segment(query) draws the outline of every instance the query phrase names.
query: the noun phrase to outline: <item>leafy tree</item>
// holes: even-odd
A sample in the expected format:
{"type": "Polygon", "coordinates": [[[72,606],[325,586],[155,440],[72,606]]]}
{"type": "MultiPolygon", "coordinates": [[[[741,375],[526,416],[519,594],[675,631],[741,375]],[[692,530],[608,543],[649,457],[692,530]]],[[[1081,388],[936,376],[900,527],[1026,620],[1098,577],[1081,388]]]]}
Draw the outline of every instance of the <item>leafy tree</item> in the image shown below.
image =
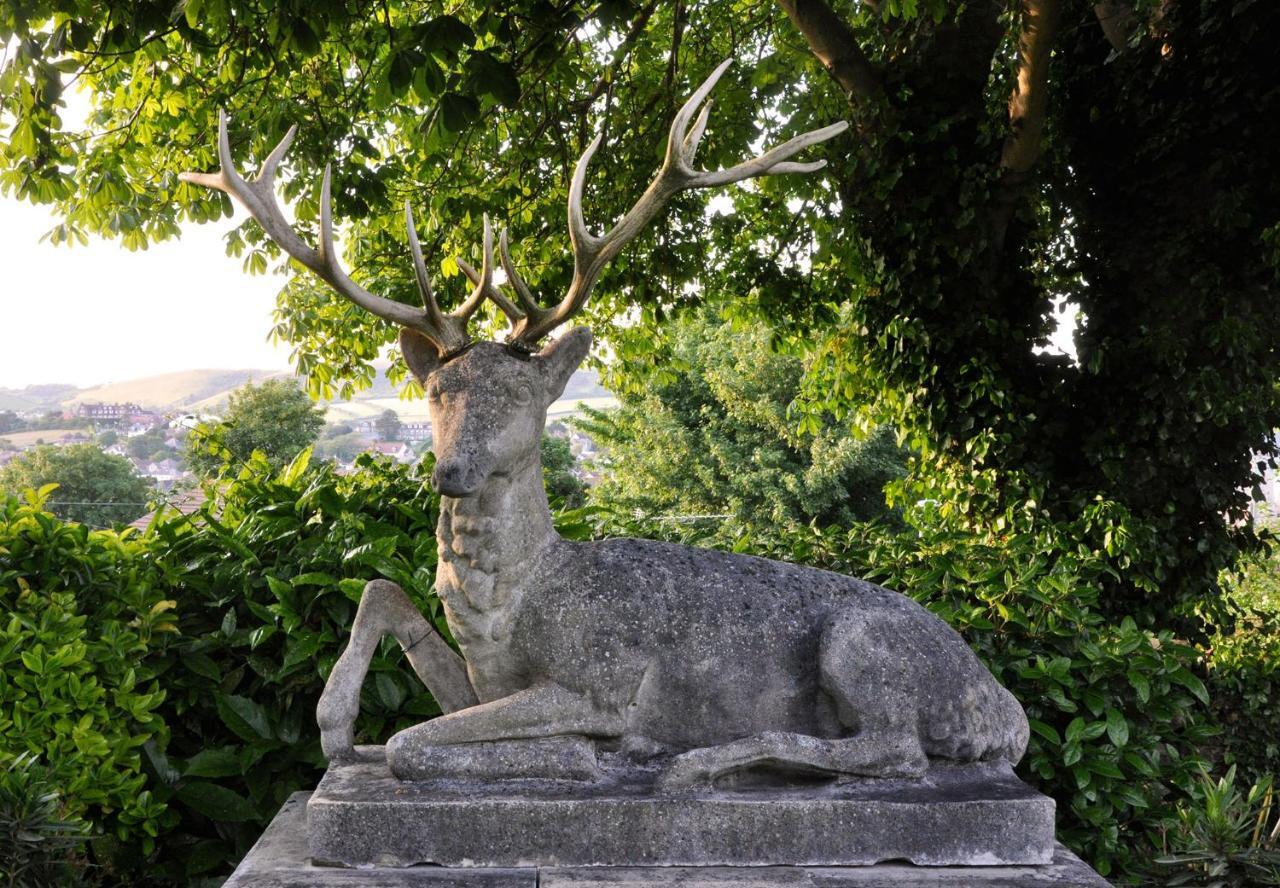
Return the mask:
{"type": "Polygon", "coordinates": [[[167,430],[160,428],[153,428],[139,435],[129,437],[125,446],[130,456],[136,459],[145,460],[170,456],[166,443],[167,435],[167,430]]]}
{"type": "Polygon", "coordinates": [[[26,426],[23,420],[16,415],[13,411],[6,410],[0,412],[0,433],[10,432],[23,430],[26,426]]]}
{"type": "Polygon", "coordinates": [[[116,444],[119,439],[118,433],[112,429],[108,429],[101,432],[97,435],[97,442],[100,446],[105,448],[116,444]]]}
{"type": "Polygon", "coordinates": [[[27,422],[27,428],[32,430],[43,429],[87,428],[92,424],[86,417],[73,416],[67,417],[61,410],[49,410],[38,418],[27,422]]]}
{"type": "Polygon", "coordinates": [[[19,497],[27,489],[38,490],[49,484],[59,485],[46,506],[62,520],[77,522],[93,527],[106,527],[131,521],[146,513],[152,490],[146,478],[138,477],[128,459],[105,453],[95,445],[86,443],[60,447],[42,445],[29,450],[0,468],[0,492],[19,497]]]}
{"type": "Polygon", "coordinates": [[[381,440],[388,441],[400,441],[403,429],[403,425],[397,413],[393,410],[387,409],[382,412],[375,422],[375,428],[381,440]]]}
{"type": "Polygon", "coordinates": [[[707,313],[673,323],[662,375],[654,374],[643,388],[623,392],[621,409],[609,412],[591,410],[579,424],[604,448],[604,478],[592,494],[597,502],[641,516],[679,516],[720,526],[731,540],[743,534],[771,533],[777,525],[846,525],[887,515],[884,486],[905,473],[906,453],[896,444],[893,430],[882,427],[860,436],[845,422],[820,422],[799,431],[788,411],[800,390],[805,367],[795,355],[771,351],[768,332],[761,328],[744,330],[707,313]]]}
{"type": "Polygon", "coordinates": [[[570,447],[570,442],[564,437],[544,433],[540,441],[540,452],[545,485],[549,498],[561,508],[577,509],[586,503],[586,488],[582,481],[574,472],[576,461],[570,447]]]}
{"type": "Polygon", "coordinates": [[[315,450],[316,455],[321,458],[349,461],[354,460],[356,456],[368,449],[369,445],[368,438],[363,434],[356,432],[350,432],[340,435],[323,437],[316,445],[315,450]]]}
{"type": "Polygon", "coordinates": [[[259,385],[249,383],[233,392],[222,422],[213,424],[203,423],[187,435],[185,456],[192,470],[203,477],[213,477],[229,466],[240,467],[256,451],[261,451],[272,465],[283,466],[315,441],[324,423],[323,413],[291,379],[267,379],[259,385]]]}
{"type": "MultiPolygon", "coordinates": [[[[1273,386],[1280,360],[1266,333],[1274,300],[1279,181],[1270,166],[1280,135],[1276,3],[1209,0],[1003,3],[779,1],[776,7],[707,0],[681,4],[518,1],[498,8],[400,2],[241,8],[219,0],[183,4],[112,1],[81,9],[43,0],[0,12],[0,38],[15,47],[0,76],[0,103],[13,122],[0,152],[0,188],[62,211],[54,241],[118,235],[131,248],[176,234],[179,221],[224,218],[229,199],[178,183],[178,169],[212,169],[215,111],[229,109],[236,157],[261,160],[290,123],[301,124],[283,186],[305,234],[317,219],[316,171],[334,162],[335,206],[363,284],[404,301],[414,292],[400,224],[404,198],[418,205],[428,253],[441,260],[446,294],[464,289],[449,255],[474,251],[482,211],[511,223],[517,264],[541,293],[561,292],[570,272],[561,219],[567,173],[595,130],[605,132],[609,176],[593,175],[587,201],[592,219],[614,219],[644,188],[675,102],[723,56],[749,58],[718,87],[718,100],[735,113],[715,115],[700,160],[710,168],[738,159],[761,140],[849,116],[855,131],[825,148],[830,179],[781,178],[731,192],[732,214],[700,215],[700,197],[678,199],[669,230],[649,232],[605,273],[594,308],[597,322],[638,305],[638,323],[612,332],[614,353],[633,367],[653,363],[655,332],[670,310],[725,292],[744,317],[772,317],[795,348],[814,342],[823,360],[810,363],[813,411],[843,411],[866,404],[909,432],[960,508],[999,511],[1000,503],[1026,497],[1065,515],[1099,495],[1124,502],[1151,543],[1137,567],[1147,579],[1111,591],[1183,602],[1202,594],[1238,543],[1232,530],[1253,481],[1250,452],[1273,457],[1280,409],[1273,386]],[[1043,350],[1062,296],[1080,307],[1076,360],[1043,350]],[[72,76],[94,96],[89,134],[58,114],[63,86],[72,76]],[[991,491],[967,487],[963,473],[976,464],[1008,473],[991,491]]],[[[396,332],[298,276],[282,291],[275,333],[290,341],[314,394],[371,383],[372,360],[396,332]]],[[[279,253],[249,221],[230,234],[229,249],[262,272],[279,253]]]]}

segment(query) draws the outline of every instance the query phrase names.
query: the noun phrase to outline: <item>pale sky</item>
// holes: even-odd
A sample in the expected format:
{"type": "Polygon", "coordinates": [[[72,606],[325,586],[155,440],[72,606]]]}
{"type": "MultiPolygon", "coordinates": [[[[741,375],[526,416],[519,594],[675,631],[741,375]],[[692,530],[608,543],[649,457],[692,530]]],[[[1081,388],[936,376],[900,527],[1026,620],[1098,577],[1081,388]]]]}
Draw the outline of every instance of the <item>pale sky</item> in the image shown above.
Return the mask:
{"type": "Polygon", "coordinates": [[[284,279],[276,275],[251,276],[241,270],[241,260],[226,256],[221,235],[235,223],[229,220],[185,228],[182,238],[129,253],[116,242],[91,239],[88,246],[53,246],[39,238],[57,222],[47,209],[0,196],[0,387],[20,387],[33,383],[68,383],[85,386],[180,370],[209,368],[288,369],[288,348],[267,343],[276,294],[284,279]]]}

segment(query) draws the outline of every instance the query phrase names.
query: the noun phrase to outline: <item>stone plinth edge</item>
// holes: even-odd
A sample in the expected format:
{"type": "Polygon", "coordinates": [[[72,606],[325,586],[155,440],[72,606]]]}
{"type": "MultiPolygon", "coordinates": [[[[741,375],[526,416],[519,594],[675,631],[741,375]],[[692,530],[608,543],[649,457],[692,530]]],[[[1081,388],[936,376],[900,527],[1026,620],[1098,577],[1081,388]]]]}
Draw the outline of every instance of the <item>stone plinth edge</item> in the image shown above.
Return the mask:
{"type": "Polygon", "coordinates": [[[924,780],[872,780],[797,786],[665,792],[655,786],[655,775],[620,765],[598,781],[406,782],[392,777],[379,747],[364,747],[362,761],[331,766],[308,804],[310,856],[319,863],[348,866],[409,866],[419,864],[498,867],[659,866],[849,866],[898,860],[926,866],[1043,864],[1053,860],[1055,802],[1020,782],[1004,762],[932,768],[924,780]]]}
{"type": "Polygon", "coordinates": [[[426,888],[1112,888],[1108,883],[1062,845],[1056,845],[1051,863],[1035,866],[945,867],[935,868],[893,863],[859,867],[734,867],[452,868],[435,866],[343,868],[315,866],[308,857],[306,810],[310,793],[297,793],[292,796],[223,888],[426,888]]]}

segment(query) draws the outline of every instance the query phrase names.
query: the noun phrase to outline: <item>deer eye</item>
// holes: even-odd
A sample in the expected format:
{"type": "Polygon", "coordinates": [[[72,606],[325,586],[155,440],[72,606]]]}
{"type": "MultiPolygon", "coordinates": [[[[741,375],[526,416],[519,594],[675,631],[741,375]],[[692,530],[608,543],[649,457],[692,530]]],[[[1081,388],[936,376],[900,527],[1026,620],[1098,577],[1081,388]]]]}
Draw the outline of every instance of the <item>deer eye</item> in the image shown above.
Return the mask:
{"type": "Polygon", "coordinates": [[[518,406],[525,406],[533,399],[533,390],[531,385],[526,382],[516,383],[512,391],[512,398],[518,406]]]}

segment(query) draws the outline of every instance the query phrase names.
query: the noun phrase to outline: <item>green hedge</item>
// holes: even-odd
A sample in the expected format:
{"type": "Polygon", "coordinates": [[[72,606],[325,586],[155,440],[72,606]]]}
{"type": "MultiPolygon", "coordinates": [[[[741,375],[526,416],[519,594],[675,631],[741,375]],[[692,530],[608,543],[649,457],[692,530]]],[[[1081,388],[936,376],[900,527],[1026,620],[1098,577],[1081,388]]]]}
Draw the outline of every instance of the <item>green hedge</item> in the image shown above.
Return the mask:
{"type": "Polygon", "coordinates": [[[1237,766],[1244,781],[1251,783],[1268,775],[1280,776],[1280,624],[1246,623],[1234,633],[1215,637],[1208,652],[1209,684],[1216,718],[1222,727],[1221,742],[1224,760],[1237,766]]]}
{"type": "MultiPolygon", "coordinates": [[[[145,547],[130,537],[61,522],[43,508],[49,487],[24,499],[0,500],[0,704],[0,781],[19,773],[6,767],[24,753],[40,757],[47,780],[57,787],[66,819],[89,822],[108,848],[117,844],[149,855],[155,848],[155,838],[168,824],[165,807],[149,787],[143,768],[143,746],[166,742],[166,725],[158,711],[165,697],[157,677],[157,655],[173,627],[173,603],[149,566],[145,547]]],[[[108,859],[100,840],[95,853],[108,859]]]]}
{"type": "MultiPolygon", "coordinates": [[[[311,463],[306,452],[279,473],[264,460],[253,458],[232,482],[219,486],[196,514],[160,516],[146,536],[152,569],[178,602],[179,633],[153,661],[168,693],[160,713],[170,727],[170,739],[153,772],[156,795],[167,802],[179,820],[150,869],[160,880],[175,883],[225,871],[245,853],[290,792],[313,788],[325,767],[313,712],[325,680],[342,649],[365,582],[378,577],[394,580],[444,630],[440,605],[433,593],[437,499],[424,488],[425,474],[362,456],[355,473],[342,476],[328,463],[311,463]]],[[[372,663],[363,698],[358,742],[383,741],[393,731],[440,712],[390,638],[372,663]]]]}
{"type": "MultiPolygon", "coordinates": [[[[5,502],[0,513],[0,595],[8,612],[0,639],[0,757],[47,750],[48,773],[74,817],[90,824],[118,872],[142,873],[163,884],[213,881],[239,859],[290,792],[312,787],[323,769],[313,707],[341,647],[365,581],[382,576],[400,584],[447,636],[439,602],[432,593],[438,501],[423,485],[430,463],[414,470],[363,457],[356,473],[344,477],[304,456],[280,472],[258,459],[217,488],[194,516],[162,515],[142,537],[62,524],[42,510],[39,498],[5,502]]],[[[1277,643],[1274,633],[1220,638],[1207,661],[1218,708],[1208,708],[1202,655],[1151,620],[1106,617],[1100,591],[1124,566],[1130,540],[1122,511],[1101,503],[1074,524],[1054,524],[1031,509],[985,527],[944,515],[924,501],[904,510],[906,530],[873,524],[842,531],[801,528],[741,538],[733,548],[866,576],[911,593],[958,628],[1027,709],[1034,730],[1022,774],[1058,799],[1062,838],[1105,872],[1135,873],[1152,854],[1175,803],[1191,794],[1217,716],[1236,728],[1236,741],[1217,736],[1237,762],[1253,755],[1255,769],[1274,768],[1276,727],[1270,717],[1277,643]]],[[[439,710],[388,639],[374,662],[363,695],[357,742],[374,742],[439,710]]],[[[572,512],[557,519],[568,536],[655,530],[603,514],[593,528],[572,512]]]]}

